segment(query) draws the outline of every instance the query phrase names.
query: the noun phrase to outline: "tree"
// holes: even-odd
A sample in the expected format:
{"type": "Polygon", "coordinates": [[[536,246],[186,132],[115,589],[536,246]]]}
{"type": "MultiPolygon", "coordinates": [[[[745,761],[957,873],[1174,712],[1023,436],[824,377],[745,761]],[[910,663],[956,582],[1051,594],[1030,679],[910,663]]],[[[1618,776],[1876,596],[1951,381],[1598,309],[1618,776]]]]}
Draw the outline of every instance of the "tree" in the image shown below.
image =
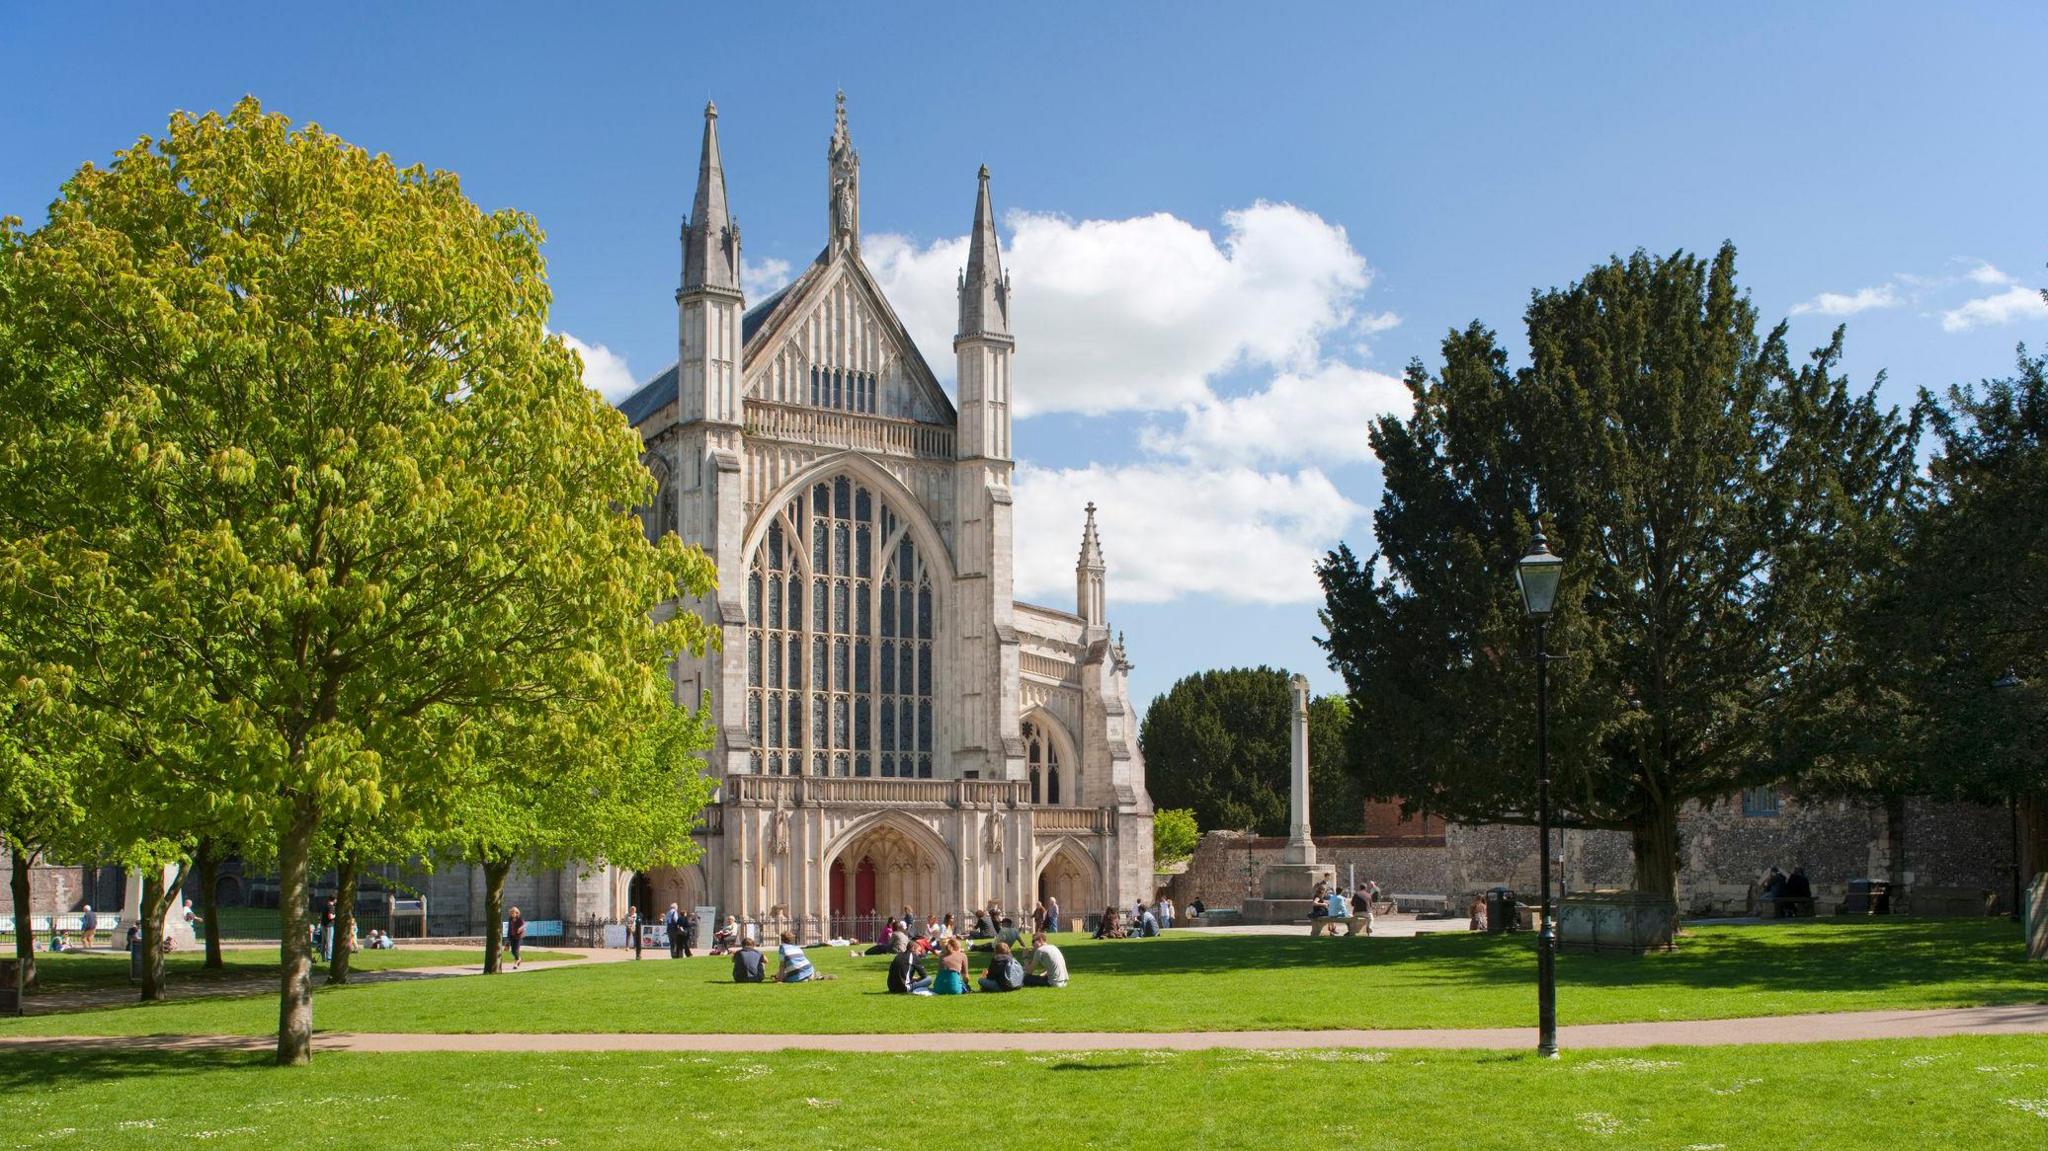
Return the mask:
{"type": "Polygon", "coordinates": [[[1176,864],[1191,857],[1198,843],[1200,834],[1193,812],[1187,809],[1155,809],[1153,841],[1156,867],[1176,864]]]}
{"type": "Polygon", "coordinates": [[[1896,738],[1903,754],[1839,764],[1817,782],[1824,788],[2014,804],[2024,830],[2020,863],[2023,876],[2048,868],[2048,598],[2048,416],[2048,357],[2032,357],[2021,347],[2015,376],[1920,396],[1934,440],[1923,498],[1917,501],[1888,579],[1857,621],[1856,640],[1871,651],[1868,693],[1899,718],[1896,728],[1866,736],[1896,738]],[[2010,670],[2017,681],[2002,689],[1992,687],[2010,670]]]}
{"type": "Polygon", "coordinates": [[[501,728],[490,735],[490,750],[479,758],[477,776],[461,785],[443,833],[447,855],[482,868],[485,880],[485,972],[500,972],[505,883],[514,865],[545,868],[604,862],[632,871],[694,863],[701,851],[691,836],[713,791],[702,754],[714,745],[708,707],[694,712],[668,700],[589,699],[518,728],[501,728]]]}
{"type": "MultiPolygon", "coordinates": [[[[1159,808],[1189,808],[1200,826],[1215,829],[1251,828],[1268,836],[1288,833],[1291,759],[1291,677],[1286,671],[1263,668],[1215,670],[1184,677],[1149,707],[1140,729],[1140,743],[1148,768],[1148,789],[1159,808]]],[[[1319,697],[1310,702],[1311,822],[1323,834],[1350,834],[1362,828],[1362,804],[1345,768],[1349,711],[1342,697],[1319,697]]]]}
{"type": "MultiPolygon", "coordinates": [[[[133,843],[161,824],[189,856],[192,827],[217,828],[232,816],[245,843],[265,836],[281,873],[280,1063],[310,1058],[309,874],[326,820],[372,819],[393,796],[431,793],[475,778],[479,730],[566,698],[667,698],[666,653],[702,646],[707,632],[689,613],[656,619],[658,604],[711,588],[710,563],[670,537],[652,546],[629,509],[652,502],[638,438],[601,398],[582,387],[576,355],[545,330],[548,297],[539,228],[521,213],[479,211],[450,174],[397,165],[243,100],[229,116],[176,114],[162,139],[143,139],[103,169],[88,165],[66,182],[44,226],[9,249],[5,364],[60,381],[76,402],[35,425],[36,450],[63,457],[61,500],[77,517],[50,526],[105,558],[115,603],[101,609],[127,662],[82,678],[103,683],[102,709],[129,716],[133,741],[100,754],[126,788],[133,843]]],[[[89,670],[81,616],[54,661],[89,670]]]]}
{"type": "Polygon", "coordinates": [[[1407,372],[1414,413],[1378,419],[1369,435],[1387,482],[1374,522],[1378,553],[1363,560],[1342,546],[1322,563],[1328,652],[1351,689],[1355,757],[1368,793],[1465,822],[1534,822],[1535,717],[1529,635],[1513,575],[1540,512],[1553,548],[1566,558],[1565,580],[1551,624],[1551,755],[1559,805],[1570,824],[1630,831],[1637,888],[1675,899],[1680,807],[1804,772],[1846,722],[1882,726],[1883,714],[1857,711],[1858,650],[1839,643],[1911,492],[1917,427],[1836,376],[1842,334],[1796,369],[1786,354],[1784,325],[1760,333],[1756,309],[1736,287],[1734,248],[1724,245],[1711,261],[1689,255],[1616,257],[1565,289],[1535,293],[1525,315],[1531,363],[1514,370],[1492,331],[1477,323],[1446,336],[1436,376],[1417,361],[1407,372]]]}

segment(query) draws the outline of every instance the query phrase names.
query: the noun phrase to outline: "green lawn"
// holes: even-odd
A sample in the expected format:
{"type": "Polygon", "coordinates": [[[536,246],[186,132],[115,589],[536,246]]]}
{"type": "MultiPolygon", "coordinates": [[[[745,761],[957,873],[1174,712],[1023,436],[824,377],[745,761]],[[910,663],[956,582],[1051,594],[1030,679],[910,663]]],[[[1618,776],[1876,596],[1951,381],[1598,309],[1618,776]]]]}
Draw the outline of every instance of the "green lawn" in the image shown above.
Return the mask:
{"type": "MultiPolygon", "coordinates": [[[[275,977],[278,972],[278,954],[270,948],[224,948],[222,969],[210,970],[203,967],[204,951],[180,951],[166,956],[166,978],[173,992],[262,976],[275,977]]],[[[73,990],[88,987],[128,986],[129,961],[125,953],[97,952],[37,953],[38,984],[44,991],[73,990]]],[[[351,969],[360,972],[482,963],[482,949],[443,949],[422,947],[357,952],[351,959],[351,969]]],[[[580,954],[529,948],[524,953],[529,960],[578,960],[580,954]]],[[[325,963],[316,966],[317,979],[324,979],[325,963]]]]}
{"type": "Polygon", "coordinates": [[[1602,1145],[1670,1149],[2041,1147],[2048,1135],[2048,1039],[1970,1037],[1854,1044],[1584,1052],[1550,1063],[1522,1053],[1368,1051],[1003,1053],[882,1055],[774,1054],[321,1054],[309,1069],[277,1070],[258,1056],[189,1053],[0,1051],[0,1097],[8,1101],[0,1148],[156,1148],[198,1141],[220,1147],[377,1149],[733,1147],[850,1148],[901,1142],[1063,1148],[1558,1148],[1602,1145]]]}
{"type": "MultiPolygon", "coordinates": [[[[946,998],[891,997],[883,993],[885,962],[820,947],[810,954],[836,981],[794,986],[734,986],[724,959],[582,964],[498,980],[452,979],[374,984],[317,992],[315,1025],[326,1030],[428,1032],[913,1033],[923,1031],[1148,1031],[1533,1025],[1533,940],[1526,936],[1444,935],[1362,941],[1182,933],[1155,940],[1063,941],[1074,979],[1069,989],[946,998]]],[[[2005,921],[1866,920],[1698,929],[1675,953],[1642,957],[1568,954],[1560,958],[1559,1014],[1567,1024],[2048,1001],[2048,965],[2023,960],[2017,927],[2005,921]]],[[[0,1034],[270,1033],[276,1026],[274,1003],[248,997],[177,1002],[0,1021],[0,1034]]]]}

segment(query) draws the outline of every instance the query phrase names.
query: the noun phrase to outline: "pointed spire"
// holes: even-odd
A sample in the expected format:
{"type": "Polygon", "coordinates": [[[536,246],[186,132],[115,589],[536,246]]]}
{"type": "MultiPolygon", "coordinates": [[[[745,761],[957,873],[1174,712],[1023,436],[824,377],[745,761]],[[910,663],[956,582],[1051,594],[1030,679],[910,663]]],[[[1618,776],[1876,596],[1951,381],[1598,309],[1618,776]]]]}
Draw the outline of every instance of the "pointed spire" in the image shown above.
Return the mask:
{"type": "Polygon", "coordinates": [[[1098,571],[1106,570],[1095,519],[1096,505],[1091,501],[1085,507],[1086,516],[1080,555],[1077,566],[1085,570],[1098,571]]]}
{"type": "Polygon", "coordinates": [[[710,288],[738,289],[739,234],[730,217],[717,130],[716,104],[707,102],[699,171],[692,212],[685,231],[683,290],[710,288]]]}
{"type": "Polygon", "coordinates": [[[990,193],[988,167],[981,165],[978,175],[978,190],[967,265],[960,279],[958,336],[1009,335],[1007,320],[1008,282],[1002,273],[999,248],[990,193]]]}
{"type": "Polygon", "coordinates": [[[1086,505],[1086,516],[1080,553],[1076,568],[1077,612],[1086,626],[1089,642],[1106,636],[1106,567],[1095,521],[1096,506],[1091,502],[1086,505]]]}

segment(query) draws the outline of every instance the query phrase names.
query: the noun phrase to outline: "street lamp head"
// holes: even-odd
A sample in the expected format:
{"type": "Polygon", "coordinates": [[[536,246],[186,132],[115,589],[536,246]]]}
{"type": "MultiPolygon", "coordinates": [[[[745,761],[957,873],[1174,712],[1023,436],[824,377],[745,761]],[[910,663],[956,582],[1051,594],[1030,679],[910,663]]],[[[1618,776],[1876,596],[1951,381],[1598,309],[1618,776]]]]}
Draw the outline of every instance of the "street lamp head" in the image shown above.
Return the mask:
{"type": "Polygon", "coordinates": [[[1516,575],[1526,612],[1532,619],[1546,620],[1553,612],[1561,578],[1564,561],[1550,551],[1547,541],[1539,525],[1533,537],[1530,552],[1517,563],[1516,575]]]}
{"type": "Polygon", "coordinates": [[[2023,687],[2025,681],[2020,678],[2013,668],[2009,668],[1991,684],[1995,690],[2002,692],[2011,692],[2023,687]]]}

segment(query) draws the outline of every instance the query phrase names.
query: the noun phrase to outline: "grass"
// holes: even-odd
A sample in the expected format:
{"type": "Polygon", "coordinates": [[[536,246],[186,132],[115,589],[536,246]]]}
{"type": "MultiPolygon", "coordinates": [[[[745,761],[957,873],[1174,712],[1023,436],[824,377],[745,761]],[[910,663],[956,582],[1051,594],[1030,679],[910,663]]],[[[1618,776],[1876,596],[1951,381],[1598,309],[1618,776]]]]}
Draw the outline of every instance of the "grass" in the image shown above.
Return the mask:
{"type": "MultiPolygon", "coordinates": [[[[203,950],[178,951],[166,956],[166,980],[174,996],[181,989],[242,982],[255,977],[276,978],[280,972],[277,952],[269,948],[224,948],[222,969],[205,969],[203,950]]],[[[129,986],[129,960],[125,953],[97,952],[37,953],[38,988],[46,992],[129,986]]],[[[403,947],[387,950],[361,950],[351,957],[352,972],[482,964],[482,949],[457,950],[420,947],[403,947]]],[[[576,960],[582,957],[576,953],[528,948],[524,954],[530,960],[576,960]]],[[[324,979],[325,963],[316,964],[316,981],[324,979]]]]}
{"type": "MultiPolygon", "coordinates": [[[[1066,990],[912,1000],[883,993],[885,961],[817,947],[810,954],[836,981],[790,986],[733,986],[724,959],[584,964],[497,980],[441,979],[318,989],[315,1025],[332,1031],[471,1032],[915,1033],[929,1031],[1153,1031],[1534,1025],[1533,940],[1525,936],[1444,935],[1358,941],[1180,932],[1157,940],[1062,941],[1074,979],[1066,990]]],[[[1674,953],[1641,957],[1569,954],[1559,958],[1559,1009],[1564,1023],[1744,1017],[1792,1013],[2048,1002],[2048,965],[2024,961],[2017,927],[2005,921],[1900,919],[1700,928],[1674,953]]],[[[0,1022],[0,1034],[267,1034],[276,1028],[275,1005],[259,997],[178,1000],[0,1022]]]]}
{"type": "Polygon", "coordinates": [[[1553,1063],[1525,1054],[1408,1051],[1142,1052],[849,1055],[802,1053],[707,1055],[665,1053],[321,1055],[305,1070],[264,1067],[262,1056],[120,1051],[0,1052],[0,1096],[9,1102],[0,1148],[157,1148],[200,1140],[211,1146],[265,1148],[426,1148],[865,1147],[942,1132],[941,1141],[1061,1147],[1263,1149],[1292,1147],[1515,1148],[1589,1146],[1740,1149],[2042,1146],[2048,1130],[2048,1039],[1967,1037],[1912,1041],[1571,1053],[1553,1063]]]}

